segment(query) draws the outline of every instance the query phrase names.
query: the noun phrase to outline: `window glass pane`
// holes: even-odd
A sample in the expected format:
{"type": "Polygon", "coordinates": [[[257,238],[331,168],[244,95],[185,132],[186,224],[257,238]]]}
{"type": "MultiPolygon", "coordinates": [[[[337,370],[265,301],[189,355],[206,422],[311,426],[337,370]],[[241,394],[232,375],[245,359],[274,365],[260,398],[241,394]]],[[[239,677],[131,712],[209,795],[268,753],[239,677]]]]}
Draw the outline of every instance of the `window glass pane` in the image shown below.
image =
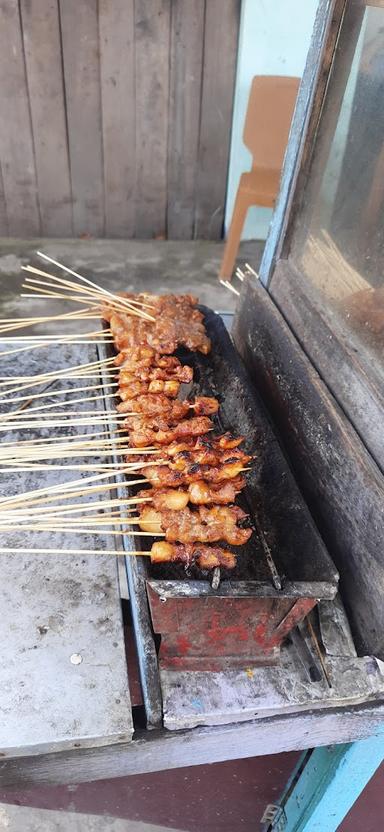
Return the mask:
{"type": "Polygon", "coordinates": [[[358,1],[350,3],[344,19],[328,89],[308,181],[292,238],[291,260],[314,290],[317,301],[326,317],[364,361],[369,361],[381,374],[384,370],[383,346],[384,342],[384,2],[367,7],[358,1]]]}

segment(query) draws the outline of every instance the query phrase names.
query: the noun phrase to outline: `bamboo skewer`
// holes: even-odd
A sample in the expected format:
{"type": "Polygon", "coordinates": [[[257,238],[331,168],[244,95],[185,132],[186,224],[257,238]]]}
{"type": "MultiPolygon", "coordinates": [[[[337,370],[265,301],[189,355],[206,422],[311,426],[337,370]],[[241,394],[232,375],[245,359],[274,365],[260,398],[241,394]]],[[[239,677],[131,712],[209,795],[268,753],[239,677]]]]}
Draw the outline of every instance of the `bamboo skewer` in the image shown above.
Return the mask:
{"type": "Polygon", "coordinates": [[[226,281],[220,279],[219,281],[225,288],[229,290],[236,295],[239,296],[240,294],[232,285],[230,282],[226,281]]]}
{"type": "MultiPolygon", "coordinates": [[[[17,464],[13,463],[12,466],[6,466],[0,467],[0,475],[4,474],[8,475],[12,473],[17,473],[31,471],[39,472],[44,471],[52,471],[56,470],[63,471],[98,471],[102,473],[107,471],[111,468],[115,467],[115,463],[104,463],[67,464],[31,464],[27,465],[22,463],[17,464]]],[[[121,469],[119,473],[129,471],[133,472],[140,469],[136,468],[132,468],[126,467],[121,469]]]]}
{"type": "MultiPolygon", "coordinates": [[[[119,531],[103,530],[102,532],[96,528],[97,529],[88,529],[84,528],[80,529],[73,529],[66,527],[45,526],[37,524],[33,525],[22,525],[22,530],[33,531],[44,531],[62,533],[74,533],[78,535],[87,534],[98,534],[121,537],[125,533],[123,529],[119,531]]],[[[165,533],[137,531],[133,532],[131,530],[127,529],[126,533],[131,535],[153,537],[165,537],[165,533]]],[[[15,532],[15,526],[0,525],[0,532],[15,532]]]]}
{"type": "MultiPolygon", "coordinates": [[[[87,331],[83,333],[71,332],[66,333],[44,334],[39,333],[34,335],[25,335],[16,336],[12,340],[33,342],[39,340],[44,341],[48,340],[53,342],[54,346],[57,340],[76,337],[79,338],[85,338],[94,335],[112,336],[110,328],[103,329],[95,331],[87,331]]],[[[70,320],[77,322],[78,318],[70,320]]],[[[20,328],[24,328],[23,324],[20,328]]],[[[0,329],[0,337],[2,333],[0,329]]]]}
{"type": "MultiPolygon", "coordinates": [[[[129,303],[120,297],[115,295],[101,287],[74,271],[40,251],[37,251],[38,256],[54,265],[77,278],[83,283],[87,284],[97,291],[110,298],[114,301],[117,301],[129,307],[129,303]]],[[[150,320],[154,321],[155,319],[150,316],[146,313],[142,313],[142,315],[150,320]]]]}
{"type": "MultiPolygon", "coordinates": [[[[92,362],[82,365],[75,365],[69,368],[60,370],[50,371],[46,373],[37,374],[31,377],[32,381],[30,381],[17,387],[13,390],[8,390],[2,394],[3,396],[15,392],[19,392],[25,389],[42,384],[52,378],[59,380],[67,377],[67,373],[72,373],[72,371],[76,371],[81,374],[81,371],[93,370],[96,372],[105,367],[105,365],[110,365],[115,359],[112,357],[92,362]]],[[[72,377],[70,374],[68,377],[72,377]]]]}
{"type": "MultiPolygon", "coordinates": [[[[135,511],[137,504],[151,501],[151,497],[145,498],[135,497],[121,500],[117,499],[101,500],[92,502],[74,503],[64,506],[57,504],[44,507],[44,515],[49,517],[50,515],[58,516],[79,514],[85,510],[90,511],[98,511],[107,507],[109,508],[133,505],[135,511]]],[[[33,506],[32,508],[22,509],[15,509],[8,511],[0,510],[0,518],[10,518],[14,517],[21,518],[34,516],[34,514],[41,514],[42,510],[41,506],[33,506]]],[[[131,510],[126,508],[125,511],[131,510]]]]}
{"type": "MultiPolygon", "coordinates": [[[[97,308],[99,320],[102,316],[101,303],[105,303],[105,298],[101,295],[97,297],[94,293],[91,297],[78,294],[70,294],[65,291],[65,287],[33,278],[26,278],[21,287],[34,293],[33,298],[43,298],[48,299],[53,298],[68,301],[74,301],[83,305],[88,305],[91,299],[99,301],[95,306],[95,311],[97,308]]],[[[113,302],[108,301],[108,305],[115,311],[120,313],[142,317],[141,313],[133,307],[129,309],[113,302]]],[[[76,288],[72,291],[82,292],[80,288],[72,284],[76,288]]],[[[21,293],[21,297],[32,297],[25,293],[21,293]]]]}
{"type": "MultiPolygon", "coordinates": [[[[32,297],[40,299],[49,299],[53,298],[68,301],[74,301],[83,305],[88,305],[89,300],[80,295],[66,294],[62,291],[57,290],[61,287],[56,287],[56,292],[48,288],[51,284],[29,278],[26,278],[25,283],[22,284],[22,288],[26,289],[35,294],[31,295],[27,293],[21,293],[21,297],[32,297]],[[44,292],[42,292],[42,287],[44,288],[44,292]]],[[[101,316],[100,305],[99,307],[99,319],[101,316]]]]}
{"type": "MultiPolygon", "coordinates": [[[[59,494],[55,493],[51,495],[38,497],[26,498],[21,494],[22,499],[18,499],[19,495],[12,498],[5,505],[5,509],[9,505],[12,510],[20,510],[16,508],[20,504],[22,508],[30,506],[34,507],[41,506],[45,509],[46,504],[58,499],[65,500],[75,497],[87,497],[94,494],[109,491],[115,490],[122,484],[114,482],[115,483],[103,483],[103,485],[93,485],[89,486],[85,489],[69,489],[59,494]]],[[[149,482],[144,478],[124,482],[124,487],[132,485],[140,485],[149,482]]],[[[0,512],[4,511],[1,505],[0,506],[0,512]]],[[[97,479],[100,479],[100,475],[98,475],[97,479]]],[[[86,480],[80,480],[81,483],[86,480]]]]}
{"type": "MultiPolygon", "coordinates": [[[[59,418],[67,416],[76,416],[82,419],[87,415],[94,415],[96,420],[106,416],[111,418],[111,422],[117,422],[129,415],[116,413],[110,414],[106,411],[102,410],[98,411],[88,410],[78,410],[70,411],[58,410],[57,412],[46,414],[41,414],[41,418],[45,415],[50,418],[59,418]]],[[[25,420],[36,421],[40,421],[40,408],[31,408],[32,411],[19,413],[19,410],[11,411],[8,413],[0,415],[14,416],[14,421],[25,420]]],[[[50,423],[46,420],[44,424],[48,425],[50,423]]],[[[71,422],[72,426],[76,424],[76,422],[71,422]]],[[[59,402],[54,405],[59,407],[59,402]]],[[[67,402],[68,405],[73,402],[67,402]]],[[[86,399],[82,399],[83,403],[86,399]]]]}
{"type": "MultiPolygon", "coordinates": [[[[85,304],[89,303],[91,299],[98,302],[100,310],[101,304],[106,303],[106,296],[100,291],[91,291],[71,281],[66,281],[51,274],[46,273],[29,266],[21,268],[27,271],[39,274],[54,281],[53,284],[46,280],[43,281],[35,278],[26,278],[26,283],[22,286],[36,292],[42,291],[33,285],[44,287],[44,294],[40,297],[55,297],[67,300],[74,300],[80,303],[85,304]],[[79,294],[73,295],[69,294],[69,291],[74,291],[79,294]],[[56,290],[52,292],[52,288],[56,290]]],[[[108,306],[118,311],[127,314],[145,318],[149,320],[156,320],[138,308],[149,305],[115,296],[114,300],[108,299],[108,306]]]]}
{"type": "MultiPolygon", "coordinates": [[[[0,498],[0,506],[8,503],[16,499],[16,500],[21,501],[27,497],[39,496],[48,493],[48,494],[66,491],[79,486],[83,486],[96,481],[112,477],[114,473],[119,473],[111,471],[103,475],[96,475],[86,478],[81,478],[76,480],[72,480],[67,483],[60,483],[56,485],[44,487],[25,492],[23,494],[12,497],[0,498]]],[[[140,480],[136,480],[135,483],[140,482],[140,480]]]]}
{"type": "MultiPolygon", "coordinates": [[[[59,442],[63,437],[57,436],[44,438],[44,437],[31,439],[17,440],[0,443],[0,452],[5,448],[13,448],[16,446],[25,446],[30,447],[44,443],[48,443],[59,442]]],[[[110,437],[110,431],[104,430],[105,431],[100,431],[81,434],[77,434],[72,438],[77,439],[84,438],[85,441],[89,440],[89,442],[93,441],[93,437],[98,436],[103,436],[107,438],[99,441],[123,441],[123,437],[110,437]]],[[[72,442],[71,440],[62,440],[66,443],[72,442]]]]}
{"type": "MultiPolygon", "coordinates": [[[[33,382],[41,376],[35,375],[37,376],[0,376],[0,388],[2,388],[2,396],[6,395],[10,392],[5,389],[6,387],[16,383],[16,382],[27,385],[28,382],[33,382]]],[[[86,379],[88,378],[95,379],[95,373],[86,370],[75,373],[70,373],[67,375],[59,377],[67,380],[86,379]]],[[[119,368],[110,366],[105,368],[96,368],[96,372],[99,369],[103,369],[103,375],[108,376],[116,376],[119,368]]],[[[20,390],[19,386],[16,390],[20,390]]],[[[43,383],[39,381],[38,384],[43,383]]]]}
{"type": "MultiPolygon", "coordinates": [[[[0,445],[0,461],[4,459],[16,459],[21,460],[28,459],[58,458],[62,456],[66,458],[80,456],[95,456],[115,453],[126,454],[134,456],[142,452],[147,455],[156,455],[157,449],[139,449],[135,448],[114,446],[116,439],[106,445],[96,442],[94,446],[90,443],[73,443],[53,445],[52,444],[28,447],[28,446],[15,450],[11,445],[2,451],[0,445]]],[[[125,440],[122,436],[118,441],[124,443],[125,440]]]]}
{"type": "MultiPolygon", "coordinates": [[[[75,288],[80,293],[93,296],[100,296],[104,302],[106,290],[101,287],[91,283],[85,278],[61,265],[59,266],[67,272],[76,276],[82,281],[94,287],[90,289],[81,284],[58,277],[29,265],[20,267],[24,270],[53,280],[55,286],[58,284],[66,287],[75,288]]],[[[130,307],[134,306],[154,309],[155,307],[151,304],[136,300],[131,298],[127,299],[119,295],[108,294],[114,301],[130,307]]],[[[43,259],[47,259],[47,256],[37,252],[43,259]]]]}
{"type": "MultiPolygon", "coordinates": [[[[125,452],[132,455],[139,454],[154,454],[158,453],[158,449],[152,446],[148,446],[141,448],[125,447],[127,440],[126,435],[109,437],[93,440],[93,435],[98,436],[97,432],[94,434],[75,435],[74,440],[79,436],[87,437],[80,442],[68,440],[62,441],[57,441],[57,437],[52,437],[27,440],[21,440],[14,442],[8,442],[0,444],[0,459],[14,456],[21,457],[43,453],[49,453],[53,451],[64,452],[67,450],[75,453],[82,450],[87,451],[110,450],[114,448],[121,449],[121,443],[125,448],[125,452]]],[[[106,431],[102,431],[100,435],[108,433],[106,431]]]]}
{"type": "MultiPolygon", "coordinates": [[[[61,313],[57,315],[42,316],[34,317],[36,316],[31,316],[23,318],[18,317],[12,318],[0,318],[0,326],[7,324],[18,324],[22,322],[25,324],[28,323],[43,322],[54,320],[58,318],[68,318],[77,317],[84,314],[87,316],[87,312],[91,313],[95,307],[90,306],[88,310],[75,310],[64,313],[61,313]]],[[[98,314],[97,319],[101,318],[98,314]]]]}
{"type": "Polygon", "coordinates": [[[116,556],[147,556],[151,557],[152,553],[150,551],[112,550],[76,549],[48,548],[27,548],[11,547],[7,548],[3,547],[0,550],[0,554],[15,554],[15,553],[28,555],[35,554],[43,555],[47,554],[64,555],[71,554],[79,556],[89,555],[116,556]]]}
{"type": "MultiPolygon", "coordinates": [[[[87,514],[83,514],[77,517],[73,517],[73,512],[68,512],[72,515],[68,519],[70,520],[71,528],[77,525],[83,527],[89,522],[96,525],[111,525],[115,526],[124,525],[138,525],[141,521],[139,516],[129,517],[122,516],[120,510],[115,510],[108,515],[104,513],[96,516],[90,516],[87,514]]],[[[41,526],[50,525],[63,526],[62,517],[62,512],[51,512],[49,516],[42,519],[27,514],[25,515],[21,512],[17,512],[13,514],[5,514],[0,515],[0,530],[3,524],[8,526],[13,523],[17,526],[26,523],[30,523],[37,524],[41,526]]],[[[158,524],[154,522],[151,525],[157,528],[158,524]]]]}
{"type": "MultiPolygon", "coordinates": [[[[83,310],[77,310],[56,315],[26,318],[0,319],[0,335],[7,331],[11,331],[39,324],[46,323],[57,320],[81,320],[96,319],[100,320],[100,315],[93,315],[91,306],[89,309],[89,313],[87,314],[87,309],[83,310]]],[[[35,338],[38,336],[30,336],[35,338]]],[[[52,338],[57,337],[53,335],[52,338]]]]}
{"type": "Polygon", "coordinates": [[[253,275],[256,279],[259,279],[259,276],[257,272],[251,267],[249,263],[245,263],[245,266],[247,270],[247,273],[249,273],[253,275]]]}
{"type": "MultiPolygon", "coordinates": [[[[82,404],[93,401],[105,400],[111,398],[116,398],[116,393],[107,393],[102,395],[88,396],[84,396],[77,398],[72,398],[58,403],[56,402],[31,408],[28,408],[28,413],[24,413],[22,417],[29,418],[31,413],[44,415],[45,411],[50,410],[60,405],[63,408],[76,404],[82,404]]],[[[14,418],[20,418],[21,414],[19,415],[18,409],[6,412],[0,414],[0,422],[8,422],[14,418]]],[[[129,413],[124,414],[118,414],[118,416],[130,416],[136,414],[129,413]]],[[[59,411],[57,412],[65,416],[65,412],[59,411]]],[[[76,412],[81,416],[81,411],[76,412]]],[[[33,414],[31,418],[35,418],[33,414]]],[[[32,399],[28,399],[30,402],[32,399]]]]}
{"type": "MultiPolygon", "coordinates": [[[[38,289],[33,289],[33,286],[44,286],[45,294],[53,297],[57,296],[66,299],[71,299],[83,303],[88,303],[97,300],[100,314],[100,306],[106,302],[106,298],[101,292],[97,292],[86,289],[78,284],[67,281],[42,271],[27,266],[22,268],[27,271],[39,274],[54,281],[52,283],[48,280],[26,277],[26,284],[23,284],[24,288],[29,288],[35,291],[41,291],[38,289]],[[76,295],[69,294],[69,291],[76,291],[76,295]]],[[[117,311],[127,314],[134,314],[140,317],[143,316],[138,307],[142,307],[155,308],[152,306],[132,300],[127,301],[122,298],[114,301],[108,299],[108,306],[117,311]]]]}
{"type": "MultiPolygon", "coordinates": [[[[74,344],[79,343],[83,344],[112,343],[114,342],[111,340],[107,340],[101,336],[99,332],[95,333],[90,332],[84,335],[88,336],[89,340],[81,340],[81,343],[75,340],[80,336],[73,335],[69,335],[55,341],[55,346],[62,343],[74,344]],[[100,339],[96,341],[96,335],[100,339]]],[[[0,357],[17,353],[29,351],[40,348],[52,346],[50,341],[40,341],[37,335],[36,340],[37,343],[31,344],[21,347],[11,349],[0,352],[0,357]]]]}
{"type": "Polygon", "coordinates": [[[15,397],[10,399],[5,398],[5,404],[21,402],[26,400],[30,401],[41,398],[64,395],[73,392],[83,392],[93,390],[98,390],[113,387],[118,387],[118,382],[105,382],[107,383],[96,385],[89,385],[82,387],[75,387],[63,389],[57,391],[51,392],[48,394],[44,392],[19,397],[15,397]]]}
{"type": "MultiPolygon", "coordinates": [[[[110,425],[111,423],[122,424],[114,416],[112,423],[106,414],[106,417],[99,417],[95,419],[85,418],[79,418],[74,421],[72,419],[68,420],[54,421],[51,422],[47,420],[39,422],[37,421],[26,422],[10,421],[1,425],[0,426],[0,432],[9,432],[12,430],[34,430],[38,429],[62,427],[82,425],[88,425],[92,426],[104,424],[110,425]]],[[[68,413],[63,415],[71,416],[72,414],[68,413]]]]}
{"type": "MultiPolygon", "coordinates": [[[[17,462],[40,461],[46,459],[69,459],[80,458],[114,456],[125,456],[130,455],[130,450],[124,447],[115,449],[111,448],[82,449],[80,448],[74,451],[68,450],[46,450],[41,453],[15,454],[0,455],[0,463],[4,463],[8,460],[11,465],[17,462]]],[[[138,453],[138,449],[133,449],[132,457],[138,453]]],[[[157,451],[152,451],[151,454],[155,455],[157,451]]]]}

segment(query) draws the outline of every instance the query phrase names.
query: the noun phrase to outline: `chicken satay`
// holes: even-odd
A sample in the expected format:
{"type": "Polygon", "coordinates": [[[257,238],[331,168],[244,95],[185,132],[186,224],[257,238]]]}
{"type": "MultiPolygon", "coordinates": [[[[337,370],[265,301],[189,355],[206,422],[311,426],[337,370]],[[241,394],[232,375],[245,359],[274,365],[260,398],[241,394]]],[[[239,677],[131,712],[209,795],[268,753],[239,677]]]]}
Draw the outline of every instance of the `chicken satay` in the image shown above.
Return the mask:
{"type": "Polygon", "coordinates": [[[140,509],[139,518],[139,525],[141,530],[155,534],[161,534],[164,530],[167,541],[172,542],[190,543],[197,542],[209,543],[222,540],[232,545],[243,545],[250,537],[253,529],[237,527],[237,523],[241,520],[245,519],[247,515],[238,506],[217,506],[212,508],[200,507],[194,511],[186,507],[177,511],[168,509],[158,511],[152,506],[145,506],[140,509]]]}
{"type": "Polygon", "coordinates": [[[203,481],[199,481],[192,483],[187,487],[173,488],[156,488],[146,489],[139,492],[138,497],[145,498],[150,501],[155,509],[160,511],[166,509],[175,510],[179,510],[186,507],[189,502],[193,505],[203,506],[206,505],[227,505],[233,503],[237,494],[241,491],[245,484],[244,478],[240,477],[233,480],[217,485],[209,484],[203,481]]]}
{"type": "Polygon", "coordinates": [[[124,367],[127,365],[131,368],[150,368],[156,359],[156,351],[147,345],[134,345],[133,347],[120,350],[114,361],[115,365],[124,367]]]}
{"type": "Polygon", "coordinates": [[[214,484],[199,480],[188,485],[188,494],[190,503],[194,505],[203,505],[216,504],[223,505],[233,503],[237,495],[244,488],[246,483],[243,477],[239,476],[223,483],[214,484]]]}
{"type": "Polygon", "coordinates": [[[182,365],[176,357],[172,356],[161,356],[155,353],[152,359],[152,364],[148,367],[144,367],[136,361],[129,362],[128,356],[126,356],[124,365],[119,374],[119,382],[122,386],[131,382],[133,377],[148,382],[155,380],[174,380],[185,383],[191,382],[193,378],[193,368],[188,365],[182,365]]]}
{"type": "Polygon", "coordinates": [[[175,510],[176,511],[185,508],[189,501],[189,494],[187,489],[170,488],[168,489],[144,489],[137,494],[138,498],[144,498],[150,500],[153,506],[156,511],[167,509],[175,510]]]}
{"type": "Polygon", "coordinates": [[[149,382],[141,381],[132,376],[132,381],[119,386],[118,394],[122,401],[137,398],[142,395],[155,394],[162,394],[169,398],[176,398],[180,389],[180,382],[173,380],[168,380],[155,379],[149,382]]]}
{"type": "MultiPolygon", "coordinates": [[[[156,459],[157,462],[161,462],[174,471],[184,471],[195,474],[197,473],[199,479],[199,470],[206,470],[206,466],[221,467],[225,466],[238,465],[245,466],[253,458],[246,454],[239,449],[234,449],[227,451],[208,451],[190,446],[185,449],[180,451],[173,456],[169,457],[167,453],[168,448],[159,449],[156,459]]],[[[136,462],[145,461],[143,458],[138,457],[136,462]]]]}
{"type": "Polygon", "coordinates": [[[148,499],[156,510],[160,510],[168,509],[176,511],[186,507],[189,502],[193,505],[201,506],[208,505],[228,505],[234,502],[236,496],[242,489],[245,485],[245,479],[239,476],[236,480],[230,481],[223,484],[214,485],[199,481],[183,488],[156,488],[144,489],[138,493],[138,497],[148,499]]]}
{"type": "Polygon", "coordinates": [[[156,395],[141,395],[134,399],[130,399],[126,398],[117,408],[119,412],[130,412],[142,414],[149,417],[160,415],[173,421],[177,422],[183,418],[188,414],[189,410],[193,410],[196,415],[212,415],[218,412],[219,404],[217,400],[213,397],[198,397],[193,401],[186,400],[173,402],[164,394],[156,395]]]}
{"type": "Polygon", "coordinates": [[[244,441],[244,437],[234,437],[229,432],[219,436],[212,433],[207,434],[196,437],[185,437],[182,441],[176,440],[170,443],[163,451],[170,457],[176,457],[180,452],[194,450],[214,451],[221,450],[227,450],[236,448],[244,441]]]}
{"type": "Polygon", "coordinates": [[[231,433],[227,432],[219,436],[215,435],[200,436],[196,441],[196,448],[201,447],[211,447],[215,448],[218,447],[226,450],[238,447],[244,440],[243,436],[234,437],[231,433]]]}
{"type": "Polygon", "coordinates": [[[178,422],[187,416],[191,409],[191,404],[187,401],[174,401],[170,399],[164,394],[159,394],[155,395],[141,395],[136,398],[132,399],[127,398],[116,407],[119,413],[136,413],[142,415],[144,418],[156,416],[162,416],[171,422],[178,422]]]}
{"type": "Polygon", "coordinates": [[[194,351],[199,351],[206,355],[210,350],[211,346],[201,319],[201,314],[179,304],[166,304],[154,322],[135,317],[123,313],[103,314],[109,321],[113,338],[118,349],[123,350],[139,344],[146,344],[160,352],[166,354],[173,354],[179,346],[184,346],[194,351]]]}
{"type": "Polygon", "coordinates": [[[197,545],[176,545],[162,541],[154,543],[151,549],[151,562],[155,564],[167,562],[179,562],[188,565],[196,563],[199,568],[205,570],[209,570],[219,567],[229,569],[233,569],[236,565],[236,557],[232,552],[216,546],[197,545]]]}
{"type": "Polygon", "coordinates": [[[123,424],[125,428],[129,433],[129,440],[131,446],[140,448],[149,445],[168,445],[178,437],[193,436],[197,436],[205,433],[213,428],[213,424],[209,418],[205,416],[199,416],[188,419],[184,419],[174,426],[167,425],[163,420],[154,418],[150,420],[143,420],[138,417],[128,417],[123,424]]]}
{"type": "Polygon", "coordinates": [[[148,335],[151,322],[135,316],[119,312],[114,312],[110,315],[109,322],[110,329],[116,348],[119,350],[130,348],[136,348],[141,345],[145,346],[148,345],[148,335]]]}
{"type": "MultiPolygon", "coordinates": [[[[161,487],[177,487],[204,480],[209,483],[221,483],[224,481],[235,479],[240,475],[243,470],[243,465],[240,460],[235,463],[226,463],[218,467],[206,465],[195,464],[184,470],[176,470],[171,468],[167,465],[149,466],[143,468],[141,472],[154,488],[161,487]]],[[[150,445],[149,437],[147,436],[147,444],[150,445]]]]}
{"type": "Polygon", "coordinates": [[[177,453],[167,460],[167,453],[164,454],[164,463],[177,470],[190,470],[190,466],[197,464],[202,465],[211,465],[216,467],[225,464],[240,462],[245,466],[252,458],[239,449],[224,450],[218,449],[211,449],[191,447],[177,453]]]}
{"type": "Polygon", "coordinates": [[[221,541],[237,546],[245,544],[252,535],[252,528],[241,528],[237,525],[238,521],[245,519],[245,514],[238,506],[215,506],[213,508],[199,507],[195,512],[188,508],[179,511],[165,510],[159,513],[161,520],[161,529],[165,531],[166,540],[170,542],[192,543],[196,542],[211,543],[221,541]]]}

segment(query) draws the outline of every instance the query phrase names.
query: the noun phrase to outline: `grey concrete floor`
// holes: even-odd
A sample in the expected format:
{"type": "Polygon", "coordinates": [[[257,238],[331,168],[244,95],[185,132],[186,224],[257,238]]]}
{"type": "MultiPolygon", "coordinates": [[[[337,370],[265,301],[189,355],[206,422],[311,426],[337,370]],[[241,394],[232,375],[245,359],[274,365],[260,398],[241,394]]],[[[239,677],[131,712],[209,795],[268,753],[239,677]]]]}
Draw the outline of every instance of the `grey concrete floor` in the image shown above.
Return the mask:
{"type": "MultiPolygon", "coordinates": [[[[123,819],[117,819],[107,815],[101,816],[79,813],[36,809],[0,804],[0,830],[7,830],[7,832],[169,832],[169,827],[161,826],[123,819]]],[[[184,832],[173,828],[171,832],[184,832]]]]}
{"type": "MultiPolygon", "coordinates": [[[[45,300],[21,298],[22,284],[26,273],[21,271],[21,266],[30,263],[46,271],[61,274],[60,270],[52,269],[36,255],[36,250],[41,250],[53,258],[88,277],[111,291],[144,291],[157,293],[174,292],[178,293],[189,292],[197,295],[202,303],[219,311],[233,311],[236,305],[236,296],[217,281],[224,243],[207,241],[102,240],[50,239],[25,240],[0,238],[0,317],[23,317],[65,312],[74,307],[63,301],[49,302],[45,300]]],[[[259,265],[264,243],[259,241],[241,243],[238,261],[239,265],[249,262],[256,270],[259,265]]],[[[59,324],[35,328],[34,332],[51,332],[58,331],[59,324]]],[[[70,325],[66,323],[65,332],[69,332],[70,325]]],[[[241,286],[234,277],[234,285],[241,286]]],[[[82,331],[86,331],[86,325],[84,321],[82,331]]],[[[62,324],[59,332],[65,331],[62,324]]]]}

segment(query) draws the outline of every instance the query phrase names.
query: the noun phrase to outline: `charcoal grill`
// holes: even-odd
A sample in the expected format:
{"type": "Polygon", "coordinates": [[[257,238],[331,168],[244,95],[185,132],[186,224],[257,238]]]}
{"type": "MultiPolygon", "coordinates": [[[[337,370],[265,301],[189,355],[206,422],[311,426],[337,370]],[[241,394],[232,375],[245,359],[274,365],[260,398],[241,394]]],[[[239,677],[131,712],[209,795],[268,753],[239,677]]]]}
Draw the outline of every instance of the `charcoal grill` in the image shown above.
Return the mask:
{"type": "MultiPolygon", "coordinates": [[[[248,544],[236,550],[238,554],[237,567],[229,572],[222,571],[217,589],[212,586],[212,575],[181,564],[152,564],[144,557],[138,566],[140,580],[136,581],[135,592],[139,591],[138,613],[145,602],[143,587],[144,583],[154,632],[158,637],[158,658],[161,669],[220,671],[226,668],[278,663],[281,644],[290,632],[319,601],[334,598],[338,584],[338,574],[326,550],[287,463],[262,403],[219,315],[202,306],[205,325],[212,342],[212,352],[207,356],[180,350],[177,355],[194,368],[194,382],[183,391],[184,395],[210,395],[220,399],[220,411],[215,420],[217,429],[244,435],[244,450],[256,458],[247,476],[247,487],[238,501],[248,513],[255,530],[248,544]]],[[[131,549],[147,548],[153,540],[132,537],[131,549]]]]}

